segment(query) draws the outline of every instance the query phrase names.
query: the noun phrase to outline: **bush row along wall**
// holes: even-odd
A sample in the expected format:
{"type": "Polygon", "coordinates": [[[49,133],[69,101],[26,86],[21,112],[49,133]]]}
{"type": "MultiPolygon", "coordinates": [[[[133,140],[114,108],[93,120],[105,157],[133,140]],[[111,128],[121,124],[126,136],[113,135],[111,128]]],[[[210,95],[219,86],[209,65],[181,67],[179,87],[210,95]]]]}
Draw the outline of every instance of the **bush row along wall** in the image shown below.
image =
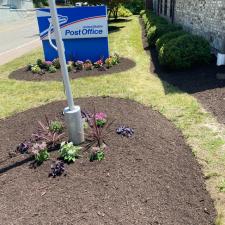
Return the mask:
{"type": "MultiPolygon", "coordinates": [[[[192,32],[194,34],[200,35],[206,38],[210,43],[212,47],[221,52],[225,52],[225,0],[175,0],[174,16],[174,22],[183,26],[185,30],[192,32]]],[[[170,5],[174,0],[153,0],[154,10],[162,16],[166,17],[167,19],[171,20],[171,9],[170,5]],[[162,7],[159,6],[161,1],[162,7]],[[162,10],[160,11],[160,7],[162,10]]]]}

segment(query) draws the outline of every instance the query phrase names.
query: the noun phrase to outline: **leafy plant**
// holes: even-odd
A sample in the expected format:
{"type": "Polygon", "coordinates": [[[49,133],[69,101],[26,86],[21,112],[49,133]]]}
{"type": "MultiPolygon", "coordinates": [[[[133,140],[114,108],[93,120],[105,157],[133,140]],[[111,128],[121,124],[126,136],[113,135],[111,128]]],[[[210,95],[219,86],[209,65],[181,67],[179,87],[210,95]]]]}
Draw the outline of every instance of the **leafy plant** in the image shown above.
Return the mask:
{"type": "Polygon", "coordinates": [[[60,157],[61,157],[65,160],[63,161],[69,162],[67,163],[73,162],[79,157],[79,153],[82,148],[79,146],[74,146],[72,142],[66,143],[67,142],[62,142],[61,145],[59,152],[60,153],[60,157]]]}
{"type": "Polygon", "coordinates": [[[84,69],[87,70],[92,70],[93,69],[93,65],[91,61],[90,60],[86,60],[84,64],[83,65],[84,69]]]}
{"type": "Polygon", "coordinates": [[[45,116],[46,122],[46,124],[41,122],[42,121],[38,121],[39,127],[37,132],[32,135],[35,139],[37,141],[41,140],[46,142],[48,146],[55,147],[63,137],[64,135],[64,133],[60,133],[56,132],[50,130],[51,123],[47,117],[48,116],[45,116]]]}
{"type": "Polygon", "coordinates": [[[105,154],[102,147],[101,148],[99,147],[94,147],[90,150],[92,150],[90,156],[90,161],[92,162],[96,160],[99,161],[101,161],[105,159],[105,154]]]}
{"type": "Polygon", "coordinates": [[[57,72],[57,70],[55,66],[54,65],[50,65],[52,66],[49,66],[48,71],[49,73],[53,73],[57,72]]]}
{"type": "Polygon", "coordinates": [[[74,65],[77,70],[83,70],[84,66],[84,62],[79,60],[75,62],[74,65]]]}
{"type": "Polygon", "coordinates": [[[36,65],[34,64],[29,63],[27,66],[26,71],[31,71],[32,67],[34,67],[36,65]]]}
{"type": "Polygon", "coordinates": [[[39,164],[40,164],[47,160],[48,158],[49,160],[49,155],[47,147],[47,144],[44,142],[40,143],[36,143],[32,146],[32,150],[30,151],[34,154],[35,158],[35,161],[39,164]]]}
{"type": "Polygon", "coordinates": [[[99,60],[94,63],[94,67],[97,68],[101,68],[103,66],[103,62],[101,58],[100,60],[99,60]]]}
{"type": "Polygon", "coordinates": [[[119,54],[115,53],[114,54],[112,57],[112,64],[115,65],[119,64],[120,62],[120,58],[119,54]]]}
{"type": "Polygon", "coordinates": [[[49,130],[54,133],[62,133],[63,130],[63,126],[61,122],[59,121],[50,121],[49,130]]]}
{"type": "Polygon", "coordinates": [[[116,129],[116,133],[123,136],[127,137],[131,137],[134,133],[134,130],[131,128],[124,126],[120,126],[120,127],[116,129]]]}
{"type": "Polygon", "coordinates": [[[107,116],[104,112],[100,112],[95,114],[96,122],[97,126],[102,126],[100,127],[104,126],[107,120],[107,116]]]}
{"type": "Polygon", "coordinates": [[[41,68],[37,65],[35,65],[31,67],[31,72],[35,74],[38,74],[42,72],[41,68]]]}
{"type": "Polygon", "coordinates": [[[32,146],[31,142],[23,141],[25,142],[20,143],[17,147],[16,151],[22,154],[28,154],[28,152],[31,146],[32,146]]]}
{"type": "Polygon", "coordinates": [[[50,61],[44,61],[43,64],[44,69],[49,70],[49,67],[53,66],[52,62],[50,61]]]}
{"type": "Polygon", "coordinates": [[[105,63],[107,68],[111,68],[113,65],[113,58],[111,56],[105,60],[105,63]]]}
{"type": "Polygon", "coordinates": [[[52,176],[54,179],[56,176],[60,176],[64,173],[65,169],[64,162],[60,161],[56,161],[52,166],[51,164],[51,173],[50,171],[49,176],[52,176]]]}
{"type": "Polygon", "coordinates": [[[42,60],[43,59],[37,59],[36,64],[37,65],[42,69],[44,68],[44,64],[42,60]]]}
{"type": "Polygon", "coordinates": [[[60,63],[59,58],[57,58],[52,61],[53,66],[57,69],[60,69],[60,63]]]}

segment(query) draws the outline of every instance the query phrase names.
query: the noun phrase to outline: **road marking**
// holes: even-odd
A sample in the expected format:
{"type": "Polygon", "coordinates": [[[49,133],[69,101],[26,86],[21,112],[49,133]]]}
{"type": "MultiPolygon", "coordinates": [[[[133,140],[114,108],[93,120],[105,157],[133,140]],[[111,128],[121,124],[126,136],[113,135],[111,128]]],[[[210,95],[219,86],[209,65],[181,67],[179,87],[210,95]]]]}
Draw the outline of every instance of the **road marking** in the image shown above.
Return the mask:
{"type": "Polygon", "coordinates": [[[0,57],[1,56],[5,54],[9,53],[13,51],[18,50],[27,46],[28,46],[33,43],[39,41],[37,40],[41,40],[39,38],[34,40],[19,46],[13,49],[8,50],[4,52],[0,53],[0,57]]]}

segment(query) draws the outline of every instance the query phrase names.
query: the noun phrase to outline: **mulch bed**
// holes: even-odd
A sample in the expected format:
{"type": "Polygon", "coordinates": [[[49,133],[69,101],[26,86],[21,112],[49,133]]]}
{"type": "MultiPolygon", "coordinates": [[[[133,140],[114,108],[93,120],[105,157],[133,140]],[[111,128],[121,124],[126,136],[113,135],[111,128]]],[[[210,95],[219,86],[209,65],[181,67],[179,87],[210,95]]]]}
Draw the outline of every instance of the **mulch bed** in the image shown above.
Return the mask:
{"type": "MultiPolygon", "coordinates": [[[[174,125],[157,112],[134,101],[104,97],[91,97],[75,100],[83,109],[92,111],[94,103],[96,111],[103,111],[114,120],[112,127],[114,131],[120,125],[124,124],[134,128],[134,135],[130,138],[122,137],[114,132],[107,136],[106,140],[110,149],[106,153],[106,159],[100,162],[90,162],[85,155],[73,164],[66,165],[67,175],[55,178],[47,178],[50,170],[51,160],[47,161],[36,169],[30,169],[24,155],[13,158],[2,164],[0,168],[0,200],[1,204],[0,217],[0,224],[19,224],[23,225],[38,224],[78,224],[83,225],[87,224],[98,225],[102,224],[113,225],[148,225],[212,225],[216,215],[212,200],[206,190],[201,169],[190,148],[186,145],[182,134],[176,129],[174,125]]],[[[16,145],[31,135],[37,127],[37,120],[44,120],[45,114],[54,120],[55,116],[62,117],[61,112],[66,103],[63,101],[59,101],[26,111],[0,121],[0,156],[4,158],[14,149],[16,145]]],[[[55,157],[57,152],[52,152],[50,157],[55,157]]]]}
{"type": "MultiPolygon", "coordinates": [[[[172,72],[173,71],[168,71],[160,66],[159,63],[156,49],[154,48],[149,49],[142,22],[140,21],[142,28],[142,35],[143,45],[144,49],[150,52],[151,60],[151,65],[150,70],[158,76],[162,80],[177,87],[181,90],[188,93],[193,95],[203,106],[206,110],[214,114],[218,121],[225,124],[225,80],[221,80],[217,79],[216,74],[219,73],[225,73],[225,66],[220,67],[216,66],[216,58],[214,57],[209,65],[199,66],[189,70],[172,72]]],[[[166,93],[171,93],[171,89],[169,89],[167,85],[163,85],[166,93]]]]}
{"type": "MultiPolygon", "coordinates": [[[[126,58],[121,58],[119,64],[114,66],[109,69],[107,69],[104,71],[100,71],[97,69],[90,70],[88,71],[84,70],[75,72],[73,71],[69,73],[71,79],[74,79],[82,77],[97,76],[112,74],[122,72],[130,69],[134,67],[135,67],[136,63],[130,59],[126,58]]],[[[9,76],[10,79],[22,80],[29,81],[62,81],[62,76],[60,70],[59,70],[55,73],[50,73],[46,72],[44,75],[34,74],[30,71],[27,71],[25,67],[12,72],[9,76]]]]}

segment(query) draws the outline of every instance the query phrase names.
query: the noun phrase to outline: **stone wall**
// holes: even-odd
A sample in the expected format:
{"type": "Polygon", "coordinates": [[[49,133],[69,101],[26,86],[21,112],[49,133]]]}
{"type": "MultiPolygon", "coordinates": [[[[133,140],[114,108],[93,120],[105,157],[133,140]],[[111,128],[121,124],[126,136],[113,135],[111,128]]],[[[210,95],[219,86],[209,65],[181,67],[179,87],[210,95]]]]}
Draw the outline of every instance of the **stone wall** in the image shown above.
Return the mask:
{"type": "MultiPolygon", "coordinates": [[[[176,0],[174,22],[183,26],[187,30],[195,34],[200,35],[206,38],[211,44],[214,49],[221,52],[225,52],[225,0],[176,0]]],[[[167,0],[167,14],[166,18],[171,20],[170,15],[170,4],[172,0],[167,0]]],[[[154,0],[154,7],[156,12],[157,5],[160,0],[154,0]]],[[[164,4],[165,0],[162,0],[163,7],[163,11],[161,15],[165,17],[164,12],[164,4]]]]}
{"type": "Polygon", "coordinates": [[[201,35],[205,37],[211,43],[214,48],[221,51],[225,51],[225,0],[176,0],[175,18],[175,22],[179,24],[183,25],[183,27],[195,34],[201,35]]]}

